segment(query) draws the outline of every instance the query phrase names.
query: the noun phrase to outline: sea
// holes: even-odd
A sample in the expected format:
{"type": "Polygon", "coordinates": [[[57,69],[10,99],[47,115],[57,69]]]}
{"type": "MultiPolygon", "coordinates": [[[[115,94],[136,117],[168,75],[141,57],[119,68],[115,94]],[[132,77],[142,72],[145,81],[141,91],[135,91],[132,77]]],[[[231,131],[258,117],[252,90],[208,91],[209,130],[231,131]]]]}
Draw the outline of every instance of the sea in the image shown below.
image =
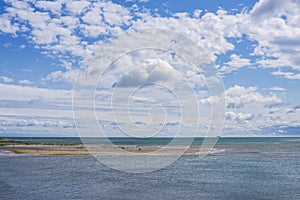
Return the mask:
{"type": "MultiPolygon", "coordinates": [[[[9,152],[0,151],[0,199],[6,200],[29,199],[124,199],[143,200],[151,199],[184,200],[188,199],[205,200],[257,200],[300,200],[300,138],[283,137],[269,138],[225,138],[221,137],[215,147],[216,152],[201,158],[197,155],[184,155],[167,167],[154,172],[135,174],[118,171],[105,166],[91,155],[31,155],[13,154],[9,152]]],[[[136,139],[132,138],[110,138],[113,143],[119,145],[165,145],[169,143],[171,138],[136,139]]],[[[14,140],[25,141],[52,142],[81,143],[80,138],[13,138],[14,140]]],[[[203,138],[196,138],[192,145],[199,146],[203,143],[203,138]]]]}

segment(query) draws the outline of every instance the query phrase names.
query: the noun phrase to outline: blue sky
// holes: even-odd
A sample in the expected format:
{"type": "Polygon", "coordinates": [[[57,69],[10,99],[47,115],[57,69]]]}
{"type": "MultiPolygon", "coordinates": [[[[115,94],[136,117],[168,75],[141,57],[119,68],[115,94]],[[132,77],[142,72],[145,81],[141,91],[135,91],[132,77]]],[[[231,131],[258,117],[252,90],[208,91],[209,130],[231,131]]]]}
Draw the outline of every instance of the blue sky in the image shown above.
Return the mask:
{"type": "MultiPolygon", "coordinates": [[[[119,33],[139,30],[146,27],[163,28],[185,35],[202,48],[218,70],[224,81],[226,101],[225,121],[223,135],[232,136],[276,136],[299,135],[300,125],[300,95],[299,91],[300,75],[300,6],[299,1],[259,0],[243,1],[239,0],[229,1],[193,1],[135,0],[113,1],[73,1],[69,0],[47,1],[26,0],[20,1],[0,0],[0,124],[0,136],[77,136],[72,109],[72,91],[79,69],[87,70],[91,67],[87,64],[97,49],[109,41],[114,41],[119,33]]],[[[148,54],[143,52],[138,55],[143,58],[143,62],[134,62],[144,67],[133,71],[135,76],[124,75],[121,81],[132,80],[142,80],[143,70],[154,69],[160,75],[148,73],[146,81],[153,80],[173,81],[177,75],[171,71],[185,69],[183,65],[177,69],[175,64],[183,61],[162,61],[166,58],[152,52],[148,54]],[[144,62],[146,57],[152,58],[144,62]]],[[[116,125],[105,115],[100,120],[100,126],[110,127],[113,136],[116,125]]],[[[205,104],[207,109],[214,104],[213,98],[203,95],[207,89],[199,97],[199,104],[205,104]]],[[[170,126],[179,123],[178,119],[172,118],[164,136],[169,136],[175,127],[170,126]]],[[[133,124],[145,124],[150,123],[147,119],[133,117],[133,124]]],[[[104,101],[99,103],[99,110],[108,108],[104,101]]],[[[118,62],[126,66],[127,56],[118,62]]],[[[116,68],[127,70],[131,67],[119,67],[116,61],[116,68]]],[[[199,129],[199,135],[203,135],[204,129],[199,129]]],[[[157,91],[151,95],[158,96],[157,91]]],[[[137,55],[131,55],[130,59],[137,55]]]]}

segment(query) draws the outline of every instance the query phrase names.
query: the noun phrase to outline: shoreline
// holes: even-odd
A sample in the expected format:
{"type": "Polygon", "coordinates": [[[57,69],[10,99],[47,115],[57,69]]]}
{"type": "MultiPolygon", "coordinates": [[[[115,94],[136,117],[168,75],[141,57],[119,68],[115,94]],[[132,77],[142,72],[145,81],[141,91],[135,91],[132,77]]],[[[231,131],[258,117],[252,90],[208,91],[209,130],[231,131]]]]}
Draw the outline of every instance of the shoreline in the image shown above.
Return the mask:
{"type": "MultiPolygon", "coordinates": [[[[37,144],[33,145],[27,144],[18,144],[16,145],[8,145],[0,146],[0,150],[4,151],[8,151],[17,154],[26,154],[49,155],[89,155],[93,154],[110,155],[151,155],[167,155],[178,154],[183,151],[185,148],[179,146],[175,147],[168,147],[163,150],[165,151],[160,151],[161,147],[159,146],[147,146],[125,145],[88,145],[87,148],[83,145],[62,145],[64,144],[56,145],[49,145],[37,144]]],[[[188,147],[184,154],[201,154],[209,153],[212,149],[202,149],[198,147],[188,147]]]]}
{"type": "Polygon", "coordinates": [[[166,147],[162,150],[162,146],[158,144],[159,145],[140,145],[124,144],[120,145],[106,144],[82,144],[62,142],[47,142],[25,141],[16,141],[12,139],[8,138],[0,138],[0,153],[8,154],[6,153],[9,152],[12,154],[23,154],[46,155],[89,155],[93,154],[108,155],[171,155],[182,154],[182,152],[186,152],[183,154],[207,154],[214,151],[211,149],[202,149],[198,146],[191,146],[187,148],[183,146],[170,146],[166,147]]]}
{"type": "Polygon", "coordinates": [[[288,138],[280,140],[267,140],[259,142],[255,140],[250,141],[237,139],[232,141],[226,141],[220,142],[214,146],[209,146],[201,147],[201,144],[195,143],[186,148],[180,144],[170,146],[166,146],[164,142],[156,141],[148,143],[144,142],[139,142],[127,140],[124,141],[116,140],[117,144],[105,143],[101,141],[95,141],[99,143],[80,144],[69,140],[54,141],[56,140],[45,141],[23,140],[23,141],[4,138],[0,138],[0,155],[16,155],[20,154],[45,155],[89,155],[93,154],[102,155],[176,155],[184,153],[186,155],[221,155],[244,154],[295,154],[299,153],[300,141],[299,139],[292,139],[288,138]],[[283,152],[278,148],[278,144],[287,145],[294,147],[287,152],[283,152]],[[241,144],[243,148],[240,150],[241,144]],[[254,148],[254,145],[259,145],[254,148]]]}

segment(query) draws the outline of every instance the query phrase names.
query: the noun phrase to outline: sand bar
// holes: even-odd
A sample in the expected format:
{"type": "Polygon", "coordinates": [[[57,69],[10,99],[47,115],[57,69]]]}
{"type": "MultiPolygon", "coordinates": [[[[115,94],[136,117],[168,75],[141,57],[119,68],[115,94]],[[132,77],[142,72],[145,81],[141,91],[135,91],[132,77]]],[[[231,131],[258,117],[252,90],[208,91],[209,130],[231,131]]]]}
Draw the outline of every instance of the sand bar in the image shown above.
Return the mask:
{"type": "MultiPolygon", "coordinates": [[[[78,145],[29,145],[20,144],[16,145],[10,145],[0,146],[0,150],[9,151],[18,154],[29,154],[52,155],[77,155],[100,154],[122,154],[122,152],[126,154],[130,153],[139,154],[157,153],[158,154],[177,154],[183,151],[183,147],[168,147],[162,151],[158,151],[162,148],[159,146],[145,146],[125,145],[119,146],[121,145],[93,145],[85,146],[80,144],[78,145]]],[[[197,147],[191,147],[187,149],[186,153],[189,154],[202,153],[206,151],[197,147]]]]}

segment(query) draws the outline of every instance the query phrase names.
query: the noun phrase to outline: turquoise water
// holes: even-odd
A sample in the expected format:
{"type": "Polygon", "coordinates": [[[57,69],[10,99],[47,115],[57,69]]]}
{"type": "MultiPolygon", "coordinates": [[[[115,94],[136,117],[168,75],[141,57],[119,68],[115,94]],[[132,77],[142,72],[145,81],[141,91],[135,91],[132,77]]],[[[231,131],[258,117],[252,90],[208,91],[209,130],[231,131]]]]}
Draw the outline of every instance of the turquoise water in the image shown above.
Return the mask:
{"type": "MultiPolygon", "coordinates": [[[[225,150],[224,152],[200,158],[194,155],[185,155],[168,167],[155,172],[140,174],[130,174],[113,170],[103,165],[90,155],[80,156],[49,156],[27,155],[14,155],[8,154],[0,156],[0,199],[221,199],[268,199],[272,200],[277,199],[300,199],[300,138],[221,138],[215,148],[225,150]]],[[[118,139],[117,143],[125,142],[118,139]]],[[[150,144],[143,141],[145,145],[150,144]]],[[[199,144],[202,139],[198,139],[199,144]]]]}

